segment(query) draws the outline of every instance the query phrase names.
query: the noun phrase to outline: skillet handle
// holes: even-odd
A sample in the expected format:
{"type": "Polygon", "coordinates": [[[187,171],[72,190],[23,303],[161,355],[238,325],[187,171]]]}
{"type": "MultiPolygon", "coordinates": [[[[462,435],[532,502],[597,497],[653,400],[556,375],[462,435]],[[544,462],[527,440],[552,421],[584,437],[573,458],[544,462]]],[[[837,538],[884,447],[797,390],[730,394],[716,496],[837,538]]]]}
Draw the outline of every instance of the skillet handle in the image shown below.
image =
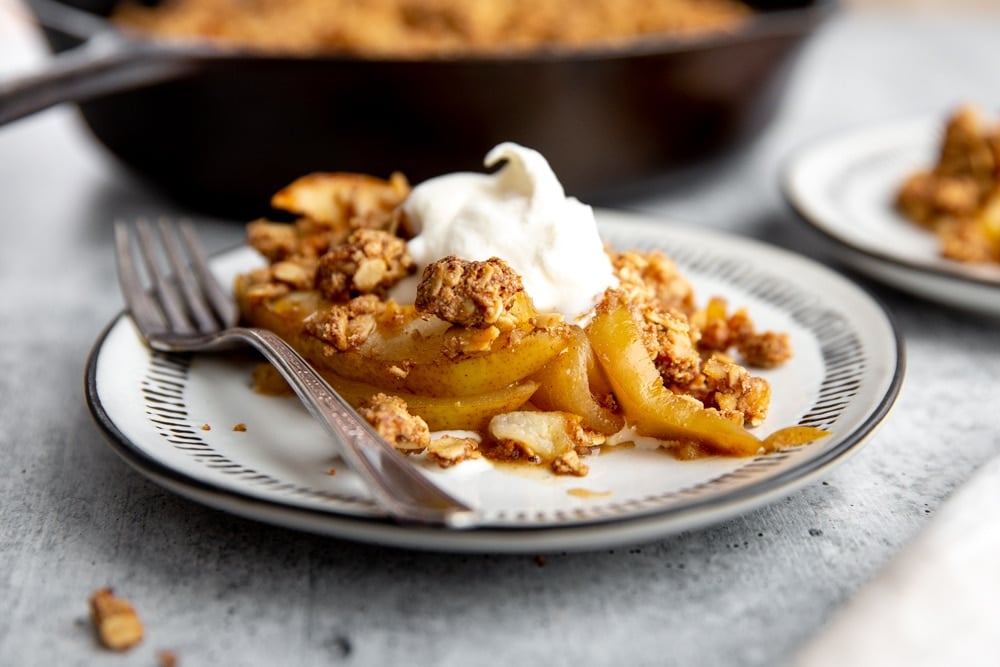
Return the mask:
{"type": "MultiPolygon", "coordinates": [[[[85,41],[113,30],[112,24],[101,15],[80,9],[71,4],[57,0],[24,0],[38,24],[48,29],[56,31],[81,41],[85,41]]],[[[116,0],[111,0],[104,9],[109,13],[116,0]]],[[[99,11],[101,7],[93,7],[99,11]]]]}
{"type": "Polygon", "coordinates": [[[121,91],[153,84],[177,77],[195,68],[197,60],[192,53],[160,44],[130,40],[111,30],[100,30],[106,23],[95,17],[90,21],[67,23],[58,15],[48,16],[38,16],[42,23],[52,28],[88,38],[84,43],[53,58],[50,65],[41,71],[0,82],[0,126],[63,102],[79,102],[121,91]]]}

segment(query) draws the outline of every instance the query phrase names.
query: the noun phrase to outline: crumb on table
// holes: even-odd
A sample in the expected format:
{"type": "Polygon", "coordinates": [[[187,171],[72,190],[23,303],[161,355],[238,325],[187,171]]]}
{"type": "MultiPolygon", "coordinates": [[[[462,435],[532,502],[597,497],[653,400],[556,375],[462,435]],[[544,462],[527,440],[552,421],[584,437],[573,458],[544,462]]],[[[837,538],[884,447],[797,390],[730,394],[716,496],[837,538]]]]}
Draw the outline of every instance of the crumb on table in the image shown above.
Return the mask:
{"type": "Polygon", "coordinates": [[[129,649],[141,641],[143,637],[143,626],[134,608],[128,600],[115,596],[111,588],[105,587],[94,592],[89,599],[91,619],[102,645],[112,650],[123,651],[129,649]]]}

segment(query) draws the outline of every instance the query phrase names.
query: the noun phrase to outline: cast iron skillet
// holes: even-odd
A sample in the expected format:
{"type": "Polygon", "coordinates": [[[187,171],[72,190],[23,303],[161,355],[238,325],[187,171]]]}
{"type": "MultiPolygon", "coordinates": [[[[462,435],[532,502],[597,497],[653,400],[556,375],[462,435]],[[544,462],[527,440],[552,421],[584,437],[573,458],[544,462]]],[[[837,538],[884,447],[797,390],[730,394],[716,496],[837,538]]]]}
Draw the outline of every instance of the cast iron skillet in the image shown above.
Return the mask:
{"type": "Polygon", "coordinates": [[[76,101],[94,135],[125,164],[179,200],[198,209],[244,216],[265,210],[270,194],[300,175],[316,170],[364,172],[382,176],[399,169],[414,183],[448,171],[481,169],[482,156],[495,144],[508,139],[539,149],[548,158],[569,192],[579,196],[653,176],[671,167],[730,148],[759,131],[773,114],[798,47],[834,9],[835,0],[760,0],[750,3],[763,11],[738,33],[685,39],[661,37],[636,41],[625,47],[498,56],[452,57],[416,60],[277,56],[157,43],[122,34],[105,19],[115,0],[27,0],[55,52],[60,54],[45,72],[0,86],[0,125],[63,101],[76,101]]]}

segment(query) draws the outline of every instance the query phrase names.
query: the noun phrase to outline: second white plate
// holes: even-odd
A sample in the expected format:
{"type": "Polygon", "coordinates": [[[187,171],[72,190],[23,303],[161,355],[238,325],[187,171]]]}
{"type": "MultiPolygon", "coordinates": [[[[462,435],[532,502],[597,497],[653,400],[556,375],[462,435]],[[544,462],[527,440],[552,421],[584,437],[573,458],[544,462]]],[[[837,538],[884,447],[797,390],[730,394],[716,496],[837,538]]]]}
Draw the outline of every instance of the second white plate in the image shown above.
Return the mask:
{"type": "MultiPolygon", "coordinates": [[[[639,542],[729,518],[789,492],[852,452],[887,414],[899,389],[904,366],[898,333],[883,309],[850,281],[806,258],[744,238],[607,211],[598,212],[603,237],[617,248],[664,248],[694,282],[700,301],[721,294],[734,306],[747,306],[759,328],[789,331],[796,356],[783,367],[762,373],[772,384],[772,410],[758,432],[765,435],[779,427],[799,423],[828,428],[834,435],[807,446],[753,459],[712,458],[683,462],[657,451],[631,449],[588,458],[591,472],[586,478],[557,477],[546,470],[525,471],[473,460],[445,470],[415,460],[435,483],[482,511],[482,525],[466,531],[396,524],[384,516],[355,475],[337,460],[327,436],[296,400],[257,395],[249,388],[253,359],[200,355],[190,357],[153,354],[141,343],[128,317],[119,316],[97,342],[88,364],[87,393],[90,408],[117,452],[143,474],[173,491],[206,504],[255,519],[341,537],[407,547],[451,551],[531,552],[598,548],[639,542]]],[[[224,281],[261,261],[250,250],[240,249],[219,257],[214,265],[224,281]]]]}
{"type": "Polygon", "coordinates": [[[841,259],[860,272],[909,293],[945,304],[1000,317],[1000,265],[959,263],[941,257],[937,237],[905,219],[894,207],[895,193],[909,174],[932,166],[935,161],[945,118],[941,116],[886,124],[845,132],[809,144],[792,157],[784,174],[783,187],[787,199],[802,219],[834,242],[841,259]]]}

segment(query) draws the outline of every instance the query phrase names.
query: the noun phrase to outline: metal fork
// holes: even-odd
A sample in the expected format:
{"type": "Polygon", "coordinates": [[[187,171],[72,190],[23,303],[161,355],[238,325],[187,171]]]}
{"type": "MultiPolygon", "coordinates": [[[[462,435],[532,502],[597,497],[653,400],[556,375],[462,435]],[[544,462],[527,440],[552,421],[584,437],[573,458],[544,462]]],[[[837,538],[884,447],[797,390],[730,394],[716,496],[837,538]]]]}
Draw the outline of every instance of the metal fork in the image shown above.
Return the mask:
{"type": "Polygon", "coordinates": [[[309,410],[331,433],[348,465],[364,479],[378,504],[394,519],[405,522],[443,524],[452,527],[469,527],[477,521],[475,511],[429,482],[344,401],[310,365],[282,339],[268,330],[235,326],[239,315],[234,301],[214,278],[191,223],[175,225],[160,221],[158,236],[147,222],[139,221],[135,227],[137,239],[134,244],[127,225],[118,221],[114,228],[119,281],[130,315],[150,349],[167,352],[217,351],[245,343],[254,346],[274,365],[309,410]],[[153,287],[145,288],[139,266],[144,266],[153,287]],[[161,255],[165,255],[174,280],[163,269],[161,255]]]}

